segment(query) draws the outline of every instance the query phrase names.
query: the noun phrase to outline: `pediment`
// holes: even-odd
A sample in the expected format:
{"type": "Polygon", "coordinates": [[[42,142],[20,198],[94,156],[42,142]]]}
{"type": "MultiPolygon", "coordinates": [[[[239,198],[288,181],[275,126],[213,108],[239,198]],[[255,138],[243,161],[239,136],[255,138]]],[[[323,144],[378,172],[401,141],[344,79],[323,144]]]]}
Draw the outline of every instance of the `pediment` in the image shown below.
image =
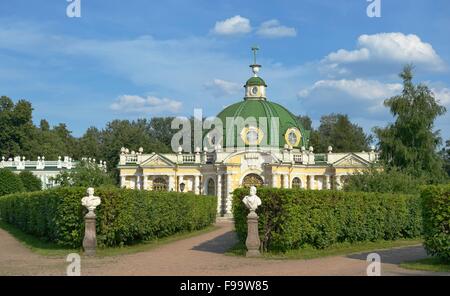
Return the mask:
{"type": "Polygon", "coordinates": [[[366,167],[370,165],[370,163],[362,158],[352,153],[351,153],[333,163],[333,166],[338,167],[366,167]]]}
{"type": "Polygon", "coordinates": [[[142,162],[140,166],[143,167],[173,167],[174,165],[174,163],[166,158],[158,154],[154,154],[146,160],[142,162]]]}

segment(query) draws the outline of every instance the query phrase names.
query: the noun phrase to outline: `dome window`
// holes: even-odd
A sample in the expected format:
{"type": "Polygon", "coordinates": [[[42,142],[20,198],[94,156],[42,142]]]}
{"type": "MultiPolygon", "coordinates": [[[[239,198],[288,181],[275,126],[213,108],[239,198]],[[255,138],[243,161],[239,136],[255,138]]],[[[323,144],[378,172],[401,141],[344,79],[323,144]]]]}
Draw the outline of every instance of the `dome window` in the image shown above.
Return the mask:
{"type": "Polygon", "coordinates": [[[289,128],[286,133],[285,135],[285,139],[287,144],[293,147],[298,146],[300,143],[301,138],[301,134],[299,130],[296,128],[289,128]]]}
{"type": "Polygon", "coordinates": [[[264,134],[259,128],[253,127],[248,127],[243,129],[241,133],[241,137],[243,141],[246,145],[259,145],[262,141],[264,134]]]}

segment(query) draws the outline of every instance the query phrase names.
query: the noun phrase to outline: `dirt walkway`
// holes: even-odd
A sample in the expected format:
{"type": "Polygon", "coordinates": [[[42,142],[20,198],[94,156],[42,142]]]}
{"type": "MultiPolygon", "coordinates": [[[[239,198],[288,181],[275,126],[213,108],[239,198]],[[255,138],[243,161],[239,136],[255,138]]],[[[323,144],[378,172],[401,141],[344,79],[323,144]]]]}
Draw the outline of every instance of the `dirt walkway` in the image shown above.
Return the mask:
{"type": "MultiPolygon", "coordinates": [[[[236,239],[232,229],[232,224],[228,222],[221,222],[217,230],[194,237],[174,242],[149,251],[121,256],[101,258],[82,258],[82,275],[231,275],[365,275],[367,265],[366,260],[367,254],[363,253],[349,256],[338,256],[307,260],[276,260],[250,259],[222,255],[225,251],[235,244],[236,239]]],[[[6,232],[0,229],[0,275],[64,275],[67,264],[64,258],[49,258],[36,255],[19,243],[6,232]]],[[[378,252],[382,259],[382,275],[429,275],[437,273],[406,270],[397,266],[400,262],[425,258],[426,254],[421,246],[414,246],[378,252]]]]}

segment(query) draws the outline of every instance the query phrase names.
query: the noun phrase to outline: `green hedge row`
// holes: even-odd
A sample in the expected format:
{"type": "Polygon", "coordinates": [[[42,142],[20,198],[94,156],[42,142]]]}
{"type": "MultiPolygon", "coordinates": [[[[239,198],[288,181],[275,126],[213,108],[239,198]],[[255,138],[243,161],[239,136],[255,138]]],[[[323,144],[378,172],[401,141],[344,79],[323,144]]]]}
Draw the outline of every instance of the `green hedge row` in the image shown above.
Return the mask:
{"type": "MultiPolygon", "coordinates": [[[[119,246],[166,236],[179,232],[197,230],[212,224],[215,220],[217,204],[215,197],[207,196],[198,196],[188,193],[140,191],[105,187],[106,188],[96,188],[95,195],[100,196],[103,203],[96,209],[97,219],[97,241],[99,246],[119,246]]],[[[87,211],[81,204],[81,198],[86,195],[86,188],[59,188],[45,191],[30,193],[18,193],[5,196],[0,198],[0,219],[16,226],[25,232],[63,246],[74,247],[80,247],[84,234],[84,222],[83,218],[87,211]]]]}
{"type": "Polygon", "coordinates": [[[450,262],[450,184],[445,185],[427,186],[422,189],[421,193],[423,213],[424,235],[425,240],[424,245],[428,253],[431,255],[439,257],[450,262]]]}
{"type": "MultiPolygon", "coordinates": [[[[264,250],[279,251],[284,251],[301,248],[308,245],[317,248],[325,248],[340,242],[351,242],[385,240],[393,240],[401,238],[411,238],[420,236],[422,229],[422,222],[419,196],[408,195],[371,193],[361,193],[337,191],[314,191],[286,189],[261,188],[257,194],[262,199],[262,206],[258,208],[260,236],[264,250]]],[[[239,238],[243,243],[246,237],[247,229],[246,216],[248,212],[241,200],[249,193],[247,189],[236,189],[234,193],[233,211],[235,220],[235,227],[239,238]]]]}

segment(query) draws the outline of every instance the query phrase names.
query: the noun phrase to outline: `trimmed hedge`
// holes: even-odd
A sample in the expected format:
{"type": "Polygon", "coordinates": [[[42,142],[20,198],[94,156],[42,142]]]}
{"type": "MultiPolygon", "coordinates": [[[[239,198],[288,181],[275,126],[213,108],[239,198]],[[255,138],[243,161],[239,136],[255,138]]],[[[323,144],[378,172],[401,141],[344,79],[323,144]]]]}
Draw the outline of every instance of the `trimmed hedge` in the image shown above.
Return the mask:
{"type": "MultiPolygon", "coordinates": [[[[108,187],[96,188],[95,195],[102,197],[102,204],[96,209],[97,219],[97,242],[99,246],[119,246],[162,237],[184,231],[191,231],[203,228],[215,222],[217,203],[215,197],[207,196],[199,196],[189,193],[138,191],[108,187]]],[[[3,221],[15,225],[23,231],[48,241],[54,242],[61,246],[74,247],[81,247],[84,233],[84,222],[83,218],[87,211],[81,204],[81,198],[86,195],[86,188],[73,187],[75,188],[58,188],[40,192],[11,194],[0,198],[0,217],[3,221]]]]}
{"type": "MultiPolygon", "coordinates": [[[[320,249],[331,246],[335,243],[384,240],[419,237],[422,230],[422,223],[419,197],[410,195],[333,191],[312,191],[289,189],[259,188],[257,195],[262,199],[262,206],[258,208],[260,237],[262,242],[262,249],[272,251],[284,251],[301,248],[308,245],[320,249]]],[[[245,241],[247,230],[246,216],[248,212],[241,200],[249,193],[248,189],[238,189],[233,192],[234,198],[233,209],[236,231],[241,242],[245,241]]]]}
{"type": "Polygon", "coordinates": [[[442,258],[442,259],[450,262],[450,184],[445,185],[440,185],[423,187],[421,194],[423,213],[424,237],[425,241],[424,244],[425,248],[430,255],[442,258]]]}
{"type": "Polygon", "coordinates": [[[4,169],[0,169],[0,196],[18,192],[22,192],[26,190],[25,189],[21,179],[18,175],[9,170],[10,169],[2,168],[4,169]]]}

